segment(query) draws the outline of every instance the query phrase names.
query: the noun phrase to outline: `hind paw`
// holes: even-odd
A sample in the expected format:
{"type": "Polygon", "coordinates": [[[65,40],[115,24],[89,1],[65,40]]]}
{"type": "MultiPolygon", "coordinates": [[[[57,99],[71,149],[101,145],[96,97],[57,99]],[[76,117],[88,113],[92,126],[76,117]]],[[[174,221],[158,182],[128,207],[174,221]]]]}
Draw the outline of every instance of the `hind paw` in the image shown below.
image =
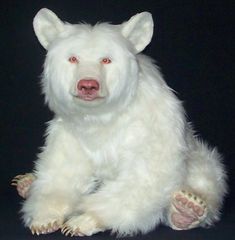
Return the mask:
{"type": "Polygon", "coordinates": [[[30,187],[32,183],[36,178],[33,174],[29,173],[27,173],[23,175],[18,175],[12,179],[11,184],[12,186],[16,186],[16,188],[18,192],[19,195],[24,198],[27,198],[30,187]]]}
{"type": "Polygon", "coordinates": [[[203,200],[198,196],[192,193],[182,190],[183,191],[176,192],[173,197],[171,206],[169,219],[171,224],[171,227],[176,230],[185,230],[194,228],[199,226],[205,219],[207,215],[207,207],[205,201],[203,200]]]}

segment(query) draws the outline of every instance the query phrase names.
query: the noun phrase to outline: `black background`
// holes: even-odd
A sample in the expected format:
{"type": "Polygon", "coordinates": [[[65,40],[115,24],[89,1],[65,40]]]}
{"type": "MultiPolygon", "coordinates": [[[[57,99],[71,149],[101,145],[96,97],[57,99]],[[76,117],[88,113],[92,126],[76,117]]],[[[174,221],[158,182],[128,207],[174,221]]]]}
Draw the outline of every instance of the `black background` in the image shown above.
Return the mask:
{"type": "MultiPolygon", "coordinates": [[[[136,13],[143,11],[151,11],[155,22],[155,32],[151,43],[144,52],[156,59],[162,71],[169,86],[176,90],[179,98],[184,101],[184,105],[188,114],[188,118],[194,125],[200,136],[223,153],[229,176],[230,193],[227,198],[221,221],[214,227],[210,229],[198,229],[181,232],[174,231],[166,227],[160,226],[154,231],[144,236],[138,236],[134,239],[198,239],[234,239],[235,213],[233,202],[235,198],[233,190],[234,180],[233,174],[235,170],[234,155],[234,80],[232,54],[234,47],[234,24],[233,20],[234,10],[232,1],[195,1],[127,0],[93,0],[41,1],[37,0],[21,1],[0,1],[0,87],[1,95],[0,102],[0,136],[1,140],[0,149],[0,179],[0,239],[6,240],[11,239],[35,239],[27,229],[23,228],[19,213],[21,199],[10,185],[11,178],[18,174],[31,171],[36,155],[44,141],[43,136],[45,128],[45,122],[52,118],[53,114],[45,107],[43,97],[40,91],[39,78],[42,71],[43,60],[46,53],[35,37],[32,26],[32,19],[40,8],[46,7],[54,11],[61,19],[73,23],[84,21],[94,24],[98,21],[110,21],[115,24],[121,23],[136,13]]],[[[37,239],[66,239],[60,232],[45,236],[41,236],[37,239]]],[[[115,239],[106,232],[92,237],[92,239],[115,239]]]]}

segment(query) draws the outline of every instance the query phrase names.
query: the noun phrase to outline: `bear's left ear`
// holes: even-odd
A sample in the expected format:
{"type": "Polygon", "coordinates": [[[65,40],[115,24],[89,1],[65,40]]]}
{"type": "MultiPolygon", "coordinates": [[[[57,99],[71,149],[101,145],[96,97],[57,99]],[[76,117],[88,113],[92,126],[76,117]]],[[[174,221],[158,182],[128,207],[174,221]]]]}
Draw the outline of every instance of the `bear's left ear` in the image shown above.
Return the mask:
{"type": "Polygon", "coordinates": [[[44,8],[38,12],[34,18],[33,23],[34,30],[37,37],[42,46],[46,49],[47,49],[50,43],[57,37],[59,33],[63,31],[64,27],[64,23],[57,17],[55,13],[48,9],[44,8]]]}
{"type": "Polygon", "coordinates": [[[121,26],[121,31],[124,37],[125,37],[133,44],[135,48],[137,53],[141,52],[150,42],[153,34],[153,28],[154,24],[153,22],[152,15],[148,12],[144,12],[137,14],[132,17],[126,22],[124,22],[121,26]]]}

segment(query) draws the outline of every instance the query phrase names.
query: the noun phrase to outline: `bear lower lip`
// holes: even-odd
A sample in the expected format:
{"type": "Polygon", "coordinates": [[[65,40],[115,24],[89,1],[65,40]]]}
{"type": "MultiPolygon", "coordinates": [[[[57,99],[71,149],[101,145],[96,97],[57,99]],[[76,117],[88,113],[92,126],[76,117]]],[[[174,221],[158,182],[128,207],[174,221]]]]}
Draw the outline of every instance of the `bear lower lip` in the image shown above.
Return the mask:
{"type": "Polygon", "coordinates": [[[85,96],[81,97],[79,97],[83,100],[88,101],[92,101],[96,99],[98,97],[85,96]]]}
{"type": "Polygon", "coordinates": [[[77,97],[82,100],[87,101],[93,101],[97,99],[100,99],[101,97],[94,95],[96,96],[88,95],[78,95],[77,97]]]}

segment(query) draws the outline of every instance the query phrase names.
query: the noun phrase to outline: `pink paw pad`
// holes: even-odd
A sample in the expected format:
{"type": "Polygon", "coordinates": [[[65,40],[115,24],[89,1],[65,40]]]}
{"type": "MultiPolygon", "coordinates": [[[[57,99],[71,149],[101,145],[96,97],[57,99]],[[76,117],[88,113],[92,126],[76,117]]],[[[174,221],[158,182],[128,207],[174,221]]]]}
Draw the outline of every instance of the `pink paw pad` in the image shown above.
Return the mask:
{"type": "Polygon", "coordinates": [[[198,196],[197,196],[192,193],[187,192],[183,190],[178,192],[174,194],[170,211],[170,218],[169,218],[171,225],[172,228],[176,230],[184,230],[194,228],[200,225],[201,222],[205,220],[207,213],[206,203],[198,196]]]}

